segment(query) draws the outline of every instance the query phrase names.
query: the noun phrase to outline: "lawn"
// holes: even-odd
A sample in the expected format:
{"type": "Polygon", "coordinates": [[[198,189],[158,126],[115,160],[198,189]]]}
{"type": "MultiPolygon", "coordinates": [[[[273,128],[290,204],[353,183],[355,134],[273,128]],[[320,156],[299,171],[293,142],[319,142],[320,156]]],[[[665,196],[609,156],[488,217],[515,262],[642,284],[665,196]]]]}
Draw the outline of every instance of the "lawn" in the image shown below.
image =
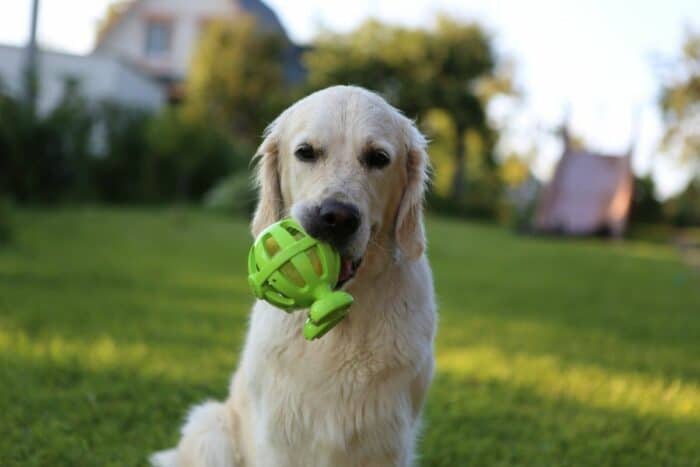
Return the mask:
{"type": "MultiPolygon", "coordinates": [[[[670,246],[637,242],[567,241],[520,237],[499,228],[431,218],[429,224],[430,252],[439,298],[441,318],[437,347],[438,370],[427,404],[420,453],[421,466],[700,466],[700,275],[684,264],[670,246]]],[[[195,211],[103,209],[87,209],[19,211],[15,243],[0,249],[0,466],[143,466],[149,452],[175,444],[186,407],[209,397],[223,398],[243,341],[251,298],[245,279],[245,256],[250,240],[245,221],[195,211]]]]}

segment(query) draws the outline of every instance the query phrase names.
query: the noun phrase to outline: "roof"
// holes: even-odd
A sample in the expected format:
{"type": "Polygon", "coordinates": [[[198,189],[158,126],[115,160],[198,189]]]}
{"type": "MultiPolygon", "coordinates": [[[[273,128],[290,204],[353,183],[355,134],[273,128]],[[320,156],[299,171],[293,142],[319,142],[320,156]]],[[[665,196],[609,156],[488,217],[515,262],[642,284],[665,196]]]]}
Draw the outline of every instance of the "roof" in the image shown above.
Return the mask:
{"type": "Polygon", "coordinates": [[[256,17],[263,27],[272,29],[274,31],[282,31],[286,35],[286,31],[275,12],[270,7],[260,0],[237,0],[238,5],[244,10],[256,17]]]}
{"type": "Polygon", "coordinates": [[[140,0],[123,0],[109,6],[105,17],[102,21],[108,21],[104,27],[100,26],[98,29],[94,48],[96,48],[104,41],[106,37],[110,35],[112,31],[121,20],[132,11],[139,1],[140,0]],[[109,14],[116,15],[110,21],[109,14]],[[115,10],[115,8],[119,8],[120,4],[123,8],[115,10]]]}
{"type": "MultiPolygon", "coordinates": [[[[287,32],[276,13],[270,7],[260,0],[230,0],[244,10],[256,17],[263,27],[281,31],[287,37],[287,32]]],[[[132,12],[136,9],[137,6],[147,0],[124,0],[121,2],[113,4],[110,8],[118,7],[118,11],[112,10],[116,17],[109,21],[105,27],[98,33],[94,48],[97,49],[107,38],[118,24],[132,12]],[[119,10],[119,5],[123,6],[119,10]]],[[[109,10],[107,14],[111,14],[109,10]]]]}
{"type": "Polygon", "coordinates": [[[629,154],[617,156],[601,154],[583,150],[574,150],[568,146],[557,166],[553,179],[547,186],[539,201],[535,221],[536,229],[546,231],[554,231],[567,234],[580,235],[592,234],[604,230],[608,230],[617,235],[621,234],[626,224],[633,188],[633,178],[631,170],[629,154]]]}

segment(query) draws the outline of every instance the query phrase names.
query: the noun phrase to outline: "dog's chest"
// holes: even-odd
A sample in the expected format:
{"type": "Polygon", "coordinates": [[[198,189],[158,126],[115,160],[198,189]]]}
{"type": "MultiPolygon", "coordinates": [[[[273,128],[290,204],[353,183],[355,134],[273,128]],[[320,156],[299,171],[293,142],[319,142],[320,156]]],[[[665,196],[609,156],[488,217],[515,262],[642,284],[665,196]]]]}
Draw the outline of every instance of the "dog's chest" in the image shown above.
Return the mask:
{"type": "MultiPolygon", "coordinates": [[[[290,453],[292,460],[283,465],[324,465],[343,466],[348,459],[355,459],[353,466],[366,464],[356,462],[358,457],[367,460],[385,459],[401,447],[409,446],[415,430],[415,412],[412,399],[411,384],[421,366],[432,357],[432,339],[434,331],[434,311],[430,289],[406,288],[402,295],[392,294],[390,288],[372,301],[372,308],[360,308],[361,299],[345,321],[319,341],[305,342],[299,335],[305,317],[301,313],[286,315],[263,303],[257,303],[243,360],[248,392],[252,403],[256,440],[265,440],[266,450],[290,453]],[[315,456],[324,455],[327,461],[306,457],[309,451],[315,456]]],[[[380,465],[394,463],[379,461],[380,465]]]]}
{"type": "Polygon", "coordinates": [[[382,345],[350,348],[346,346],[321,343],[315,351],[299,356],[290,348],[276,354],[275,363],[259,367],[254,378],[254,394],[261,424],[272,443],[283,446],[315,446],[328,453],[338,453],[361,450],[370,456],[374,453],[383,453],[402,443],[410,433],[413,424],[409,386],[412,369],[401,353],[388,348],[385,340],[382,345]]]}

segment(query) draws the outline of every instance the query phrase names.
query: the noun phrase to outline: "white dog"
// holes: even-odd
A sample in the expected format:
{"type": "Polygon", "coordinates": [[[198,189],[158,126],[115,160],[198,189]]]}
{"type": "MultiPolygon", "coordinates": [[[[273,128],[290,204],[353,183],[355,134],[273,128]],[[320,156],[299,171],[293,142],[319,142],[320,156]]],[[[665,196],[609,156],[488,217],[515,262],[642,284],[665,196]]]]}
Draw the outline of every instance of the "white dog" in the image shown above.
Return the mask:
{"type": "Polygon", "coordinates": [[[286,313],[260,300],[255,304],[240,364],[232,379],[227,402],[208,402],[192,409],[183,428],[178,448],[153,455],[152,464],[165,467],[340,467],[409,466],[413,462],[420,412],[434,370],[433,345],[436,316],[431,272],[425,254],[422,204],[427,175],[426,140],[409,120],[377,95],[358,87],[336,86],[314,93],[291,106],[272,123],[258,152],[260,197],[251,227],[254,235],[281,218],[291,215],[312,235],[334,245],[343,257],[339,284],[355,298],[347,317],[321,339],[307,343],[301,335],[306,312],[286,313]]]}

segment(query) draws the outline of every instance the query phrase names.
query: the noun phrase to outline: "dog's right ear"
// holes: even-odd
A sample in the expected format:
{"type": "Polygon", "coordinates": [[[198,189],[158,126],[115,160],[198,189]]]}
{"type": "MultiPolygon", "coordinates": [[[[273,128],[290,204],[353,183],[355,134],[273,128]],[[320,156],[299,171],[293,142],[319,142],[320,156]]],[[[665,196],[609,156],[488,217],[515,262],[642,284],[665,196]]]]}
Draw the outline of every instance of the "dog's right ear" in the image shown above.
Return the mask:
{"type": "Polygon", "coordinates": [[[264,140],[256,152],[253,161],[257,164],[255,176],[255,181],[258,188],[258,204],[251,225],[252,236],[257,237],[262,230],[280,219],[283,207],[280,185],[279,170],[279,136],[278,119],[267,128],[264,134],[264,140]]]}
{"type": "Polygon", "coordinates": [[[416,260],[422,256],[426,246],[426,238],[423,223],[423,200],[429,177],[429,158],[426,151],[427,141],[413,123],[405,117],[401,117],[404,122],[407,135],[407,158],[406,165],[407,181],[396,218],[395,237],[400,250],[409,260],[416,260]]]}

